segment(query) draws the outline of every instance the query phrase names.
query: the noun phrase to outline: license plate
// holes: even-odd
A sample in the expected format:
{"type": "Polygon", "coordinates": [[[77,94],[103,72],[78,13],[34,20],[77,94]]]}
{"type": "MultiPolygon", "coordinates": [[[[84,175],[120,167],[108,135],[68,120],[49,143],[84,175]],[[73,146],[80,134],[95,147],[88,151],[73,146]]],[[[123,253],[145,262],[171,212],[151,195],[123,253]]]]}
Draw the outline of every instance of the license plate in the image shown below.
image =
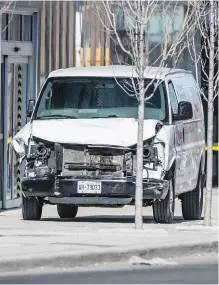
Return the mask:
{"type": "Polygon", "coordinates": [[[78,185],[77,190],[78,193],[97,194],[101,193],[101,182],[89,181],[78,181],[78,185]]]}

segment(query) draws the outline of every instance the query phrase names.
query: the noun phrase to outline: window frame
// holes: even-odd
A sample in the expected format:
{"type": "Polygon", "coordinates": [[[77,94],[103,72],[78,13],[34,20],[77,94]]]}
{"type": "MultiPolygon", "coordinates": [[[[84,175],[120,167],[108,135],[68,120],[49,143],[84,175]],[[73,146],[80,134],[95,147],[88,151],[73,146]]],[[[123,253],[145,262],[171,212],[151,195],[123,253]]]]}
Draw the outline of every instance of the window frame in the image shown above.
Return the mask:
{"type": "Polygon", "coordinates": [[[177,112],[175,114],[178,114],[178,108],[179,102],[178,98],[177,93],[172,80],[168,80],[167,85],[168,89],[168,93],[170,101],[171,112],[172,116],[172,120],[174,120],[174,115],[173,109],[172,102],[169,89],[169,85],[171,84],[173,88],[174,92],[177,105],[177,112]]]}

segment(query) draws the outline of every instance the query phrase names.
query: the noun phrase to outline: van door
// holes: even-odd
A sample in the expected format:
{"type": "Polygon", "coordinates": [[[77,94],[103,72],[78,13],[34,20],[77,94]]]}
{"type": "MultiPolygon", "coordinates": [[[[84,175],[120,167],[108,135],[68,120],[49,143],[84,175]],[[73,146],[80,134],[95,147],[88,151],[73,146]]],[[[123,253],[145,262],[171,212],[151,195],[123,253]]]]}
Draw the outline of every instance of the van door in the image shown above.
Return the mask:
{"type": "Polygon", "coordinates": [[[193,118],[190,120],[184,120],[176,123],[177,128],[176,133],[177,137],[181,140],[179,140],[181,148],[181,153],[177,155],[179,156],[178,167],[179,167],[178,171],[183,182],[183,188],[182,185],[178,185],[179,194],[183,192],[193,190],[196,186],[201,156],[201,147],[202,142],[200,131],[200,127],[202,122],[198,113],[198,108],[200,108],[200,103],[197,103],[197,91],[194,87],[194,83],[192,75],[186,75],[182,77],[174,78],[172,82],[176,91],[178,102],[185,101],[191,102],[193,109],[193,118]],[[184,180],[180,175],[185,175],[184,180]]]}
{"type": "Polygon", "coordinates": [[[194,164],[193,170],[190,175],[191,183],[191,187],[196,188],[197,180],[199,172],[200,164],[202,157],[205,158],[205,153],[204,149],[205,143],[205,136],[204,119],[204,115],[202,103],[199,92],[194,78],[191,74],[186,81],[185,90],[191,101],[193,106],[193,120],[189,125],[189,123],[184,125],[185,143],[188,144],[188,147],[191,147],[192,155],[192,160],[194,164]]]}
{"type": "MultiPolygon", "coordinates": [[[[175,122],[173,118],[174,132],[174,144],[176,151],[176,158],[175,179],[175,192],[177,195],[183,192],[186,187],[187,189],[187,176],[188,174],[185,165],[184,166],[185,161],[184,156],[185,156],[183,144],[183,122],[176,121],[175,122]]],[[[168,82],[168,88],[171,106],[172,112],[173,115],[178,113],[178,100],[174,86],[172,81],[170,79],[168,82]]]]}

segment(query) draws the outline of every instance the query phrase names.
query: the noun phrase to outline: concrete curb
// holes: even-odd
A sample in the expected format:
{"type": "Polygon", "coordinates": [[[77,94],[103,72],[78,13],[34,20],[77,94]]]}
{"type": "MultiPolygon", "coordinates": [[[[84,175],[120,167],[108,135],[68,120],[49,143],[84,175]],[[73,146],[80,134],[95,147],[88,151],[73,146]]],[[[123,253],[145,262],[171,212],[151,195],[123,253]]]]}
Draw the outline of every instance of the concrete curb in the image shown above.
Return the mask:
{"type": "Polygon", "coordinates": [[[150,246],[147,248],[141,246],[135,247],[123,247],[110,249],[100,250],[91,251],[87,253],[77,254],[74,252],[59,252],[52,254],[47,254],[47,256],[40,254],[32,256],[22,256],[14,258],[8,258],[0,261],[0,273],[12,271],[21,271],[33,269],[39,267],[57,267],[57,269],[62,267],[69,268],[73,267],[86,266],[99,263],[111,262],[128,261],[129,258],[134,255],[143,258],[150,259],[155,257],[166,258],[174,257],[179,256],[184,256],[199,253],[218,252],[218,241],[211,242],[199,242],[191,244],[180,244],[172,246],[171,245],[165,246],[150,246]]]}

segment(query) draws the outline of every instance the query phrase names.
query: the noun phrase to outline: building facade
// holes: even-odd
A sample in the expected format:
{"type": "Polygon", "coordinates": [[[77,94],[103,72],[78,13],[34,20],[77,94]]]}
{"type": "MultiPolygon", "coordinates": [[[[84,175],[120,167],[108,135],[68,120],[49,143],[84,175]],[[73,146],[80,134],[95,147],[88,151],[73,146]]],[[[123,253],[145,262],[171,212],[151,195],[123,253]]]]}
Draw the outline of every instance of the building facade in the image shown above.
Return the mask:
{"type": "MultiPolygon", "coordinates": [[[[125,61],[121,52],[117,49],[109,31],[109,25],[103,11],[96,12],[97,4],[93,1],[13,1],[10,7],[0,15],[1,38],[0,43],[1,64],[0,115],[0,208],[9,208],[19,206],[21,202],[21,180],[24,170],[24,165],[19,166],[19,161],[12,149],[10,143],[13,136],[27,122],[26,111],[29,99],[36,98],[46,78],[52,70],[76,66],[109,65],[118,61],[118,55],[121,61],[125,61]]],[[[158,18],[154,18],[152,23],[153,29],[151,35],[151,45],[156,45],[162,33],[162,28],[158,18]]],[[[189,52],[185,50],[178,67],[188,69],[195,73],[194,66],[189,57],[189,52]]],[[[178,17],[173,28],[173,33],[177,33],[179,25],[183,20],[186,7],[182,5],[178,7],[178,17]]],[[[117,30],[120,34],[125,32],[124,22],[122,14],[118,12],[117,21],[117,30]]],[[[218,117],[217,102],[215,102],[215,114],[214,118],[215,128],[214,141],[218,143],[218,117]]],[[[217,181],[218,163],[217,154],[215,150],[214,167],[214,176],[217,181]]],[[[152,61],[160,51],[158,46],[151,55],[152,61]]],[[[196,43],[196,48],[200,49],[201,39],[197,34],[196,43]]],[[[201,69],[199,75],[201,79],[201,69]]]]}

